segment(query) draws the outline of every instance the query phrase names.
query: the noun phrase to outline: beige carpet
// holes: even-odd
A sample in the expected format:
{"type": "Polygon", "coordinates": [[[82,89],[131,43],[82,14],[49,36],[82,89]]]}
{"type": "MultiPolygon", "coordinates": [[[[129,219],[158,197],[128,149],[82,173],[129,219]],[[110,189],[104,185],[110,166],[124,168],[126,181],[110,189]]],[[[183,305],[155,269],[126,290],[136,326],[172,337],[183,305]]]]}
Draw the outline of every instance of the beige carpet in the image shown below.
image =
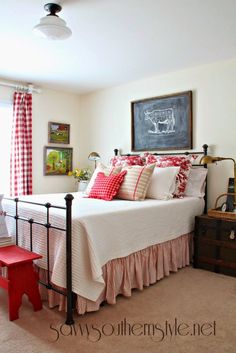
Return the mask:
{"type": "Polygon", "coordinates": [[[118,297],[118,302],[115,306],[105,305],[99,312],[86,314],[80,317],[76,316],[76,322],[74,327],[63,326],[64,316],[56,310],[49,310],[45,304],[40,312],[33,312],[29,303],[24,299],[20,314],[20,319],[13,322],[8,322],[7,301],[6,293],[1,289],[0,294],[0,353],[7,353],[86,353],[165,353],[236,353],[236,278],[216,274],[208,271],[198,270],[188,267],[166,278],[142,291],[134,291],[131,298],[118,297]],[[86,326],[89,331],[89,337],[86,333],[86,326]]]}

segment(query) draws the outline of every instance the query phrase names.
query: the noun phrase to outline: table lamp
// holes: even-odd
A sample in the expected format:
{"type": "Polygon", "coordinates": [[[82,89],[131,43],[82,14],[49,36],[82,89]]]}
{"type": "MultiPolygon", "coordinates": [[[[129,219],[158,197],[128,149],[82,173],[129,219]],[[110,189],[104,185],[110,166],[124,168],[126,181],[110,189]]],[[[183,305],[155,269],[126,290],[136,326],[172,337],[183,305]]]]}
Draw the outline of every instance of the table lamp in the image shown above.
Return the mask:
{"type": "Polygon", "coordinates": [[[97,152],[91,152],[88,157],[88,159],[95,162],[95,170],[96,168],[96,163],[98,159],[99,161],[101,157],[100,156],[97,152]]]}
{"type": "Polygon", "coordinates": [[[215,163],[219,161],[230,160],[234,163],[234,204],[233,202],[234,208],[234,212],[236,212],[236,163],[234,159],[229,157],[217,157],[207,156],[203,156],[200,161],[200,165],[201,163],[202,165],[215,163]]]}

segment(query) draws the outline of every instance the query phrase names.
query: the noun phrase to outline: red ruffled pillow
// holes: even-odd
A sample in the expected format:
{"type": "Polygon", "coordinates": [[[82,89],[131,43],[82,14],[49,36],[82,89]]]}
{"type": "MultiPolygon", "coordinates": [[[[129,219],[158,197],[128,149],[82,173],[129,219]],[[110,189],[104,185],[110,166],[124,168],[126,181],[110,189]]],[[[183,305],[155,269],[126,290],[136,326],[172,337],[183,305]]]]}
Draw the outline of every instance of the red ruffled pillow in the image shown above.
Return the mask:
{"type": "Polygon", "coordinates": [[[112,158],[111,157],[110,164],[113,166],[120,166],[124,167],[127,166],[131,166],[136,165],[143,166],[145,161],[141,156],[135,156],[129,155],[131,156],[116,156],[112,158]]]}
{"type": "Polygon", "coordinates": [[[107,176],[102,172],[98,173],[90,192],[88,196],[90,198],[102,199],[108,201],[112,200],[118,192],[122,183],[127,172],[128,171],[123,171],[116,175],[110,174],[112,175],[107,176]]]}

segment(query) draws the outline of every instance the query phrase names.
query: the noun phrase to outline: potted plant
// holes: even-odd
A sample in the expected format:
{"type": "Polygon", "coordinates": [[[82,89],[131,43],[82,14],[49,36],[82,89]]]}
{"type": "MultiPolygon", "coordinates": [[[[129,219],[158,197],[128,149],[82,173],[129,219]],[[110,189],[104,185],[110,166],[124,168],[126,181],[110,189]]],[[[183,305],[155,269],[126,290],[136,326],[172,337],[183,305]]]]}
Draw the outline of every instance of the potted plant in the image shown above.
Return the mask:
{"type": "Polygon", "coordinates": [[[92,171],[88,168],[84,168],[78,169],[80,168],[75,168],[74,170],[69,172],[68,175],[73,176],[76,180],[78,183],[78,191],[84,191],[86,188],[89,180],[90,180],[92,173],[92,171]]]}

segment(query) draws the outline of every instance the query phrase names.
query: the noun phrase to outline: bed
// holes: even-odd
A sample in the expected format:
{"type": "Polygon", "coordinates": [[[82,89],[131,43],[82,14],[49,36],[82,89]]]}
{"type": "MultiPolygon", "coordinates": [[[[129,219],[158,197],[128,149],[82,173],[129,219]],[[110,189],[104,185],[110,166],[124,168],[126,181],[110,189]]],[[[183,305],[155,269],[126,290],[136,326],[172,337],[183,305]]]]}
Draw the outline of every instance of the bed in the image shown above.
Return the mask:
{"type": "Polygon", "coordinates": [[[58,305],[67,311],[66,324],[73,324],[72,307],[76,307],[78,313],[82,314],[88,311],[98,310],[101,303],[105,300],[109,303],[114,304],[119,293],[130,297],[132,288],[140,289],[153,283],[179,268],[189,265],[191,254],[191,237],[194,227],[195,216],[203,214],[205,203],[204,198],[194,197],[175,198],[167,201],[147,199],[141,202],[116,199],[111,202],[95,199],[88,199],[80,192],[67,194],[36,195],[26,196],[13,200],[5,199],[3,204],[8,216],[7,223],[9,234],[16,235],[18,245],[30,249],[43,255],[43,259],[35,262],[39,269],[41,281],[47,287],[41,293],[43,298],[47,298],[50,306],[58,305]]]}

